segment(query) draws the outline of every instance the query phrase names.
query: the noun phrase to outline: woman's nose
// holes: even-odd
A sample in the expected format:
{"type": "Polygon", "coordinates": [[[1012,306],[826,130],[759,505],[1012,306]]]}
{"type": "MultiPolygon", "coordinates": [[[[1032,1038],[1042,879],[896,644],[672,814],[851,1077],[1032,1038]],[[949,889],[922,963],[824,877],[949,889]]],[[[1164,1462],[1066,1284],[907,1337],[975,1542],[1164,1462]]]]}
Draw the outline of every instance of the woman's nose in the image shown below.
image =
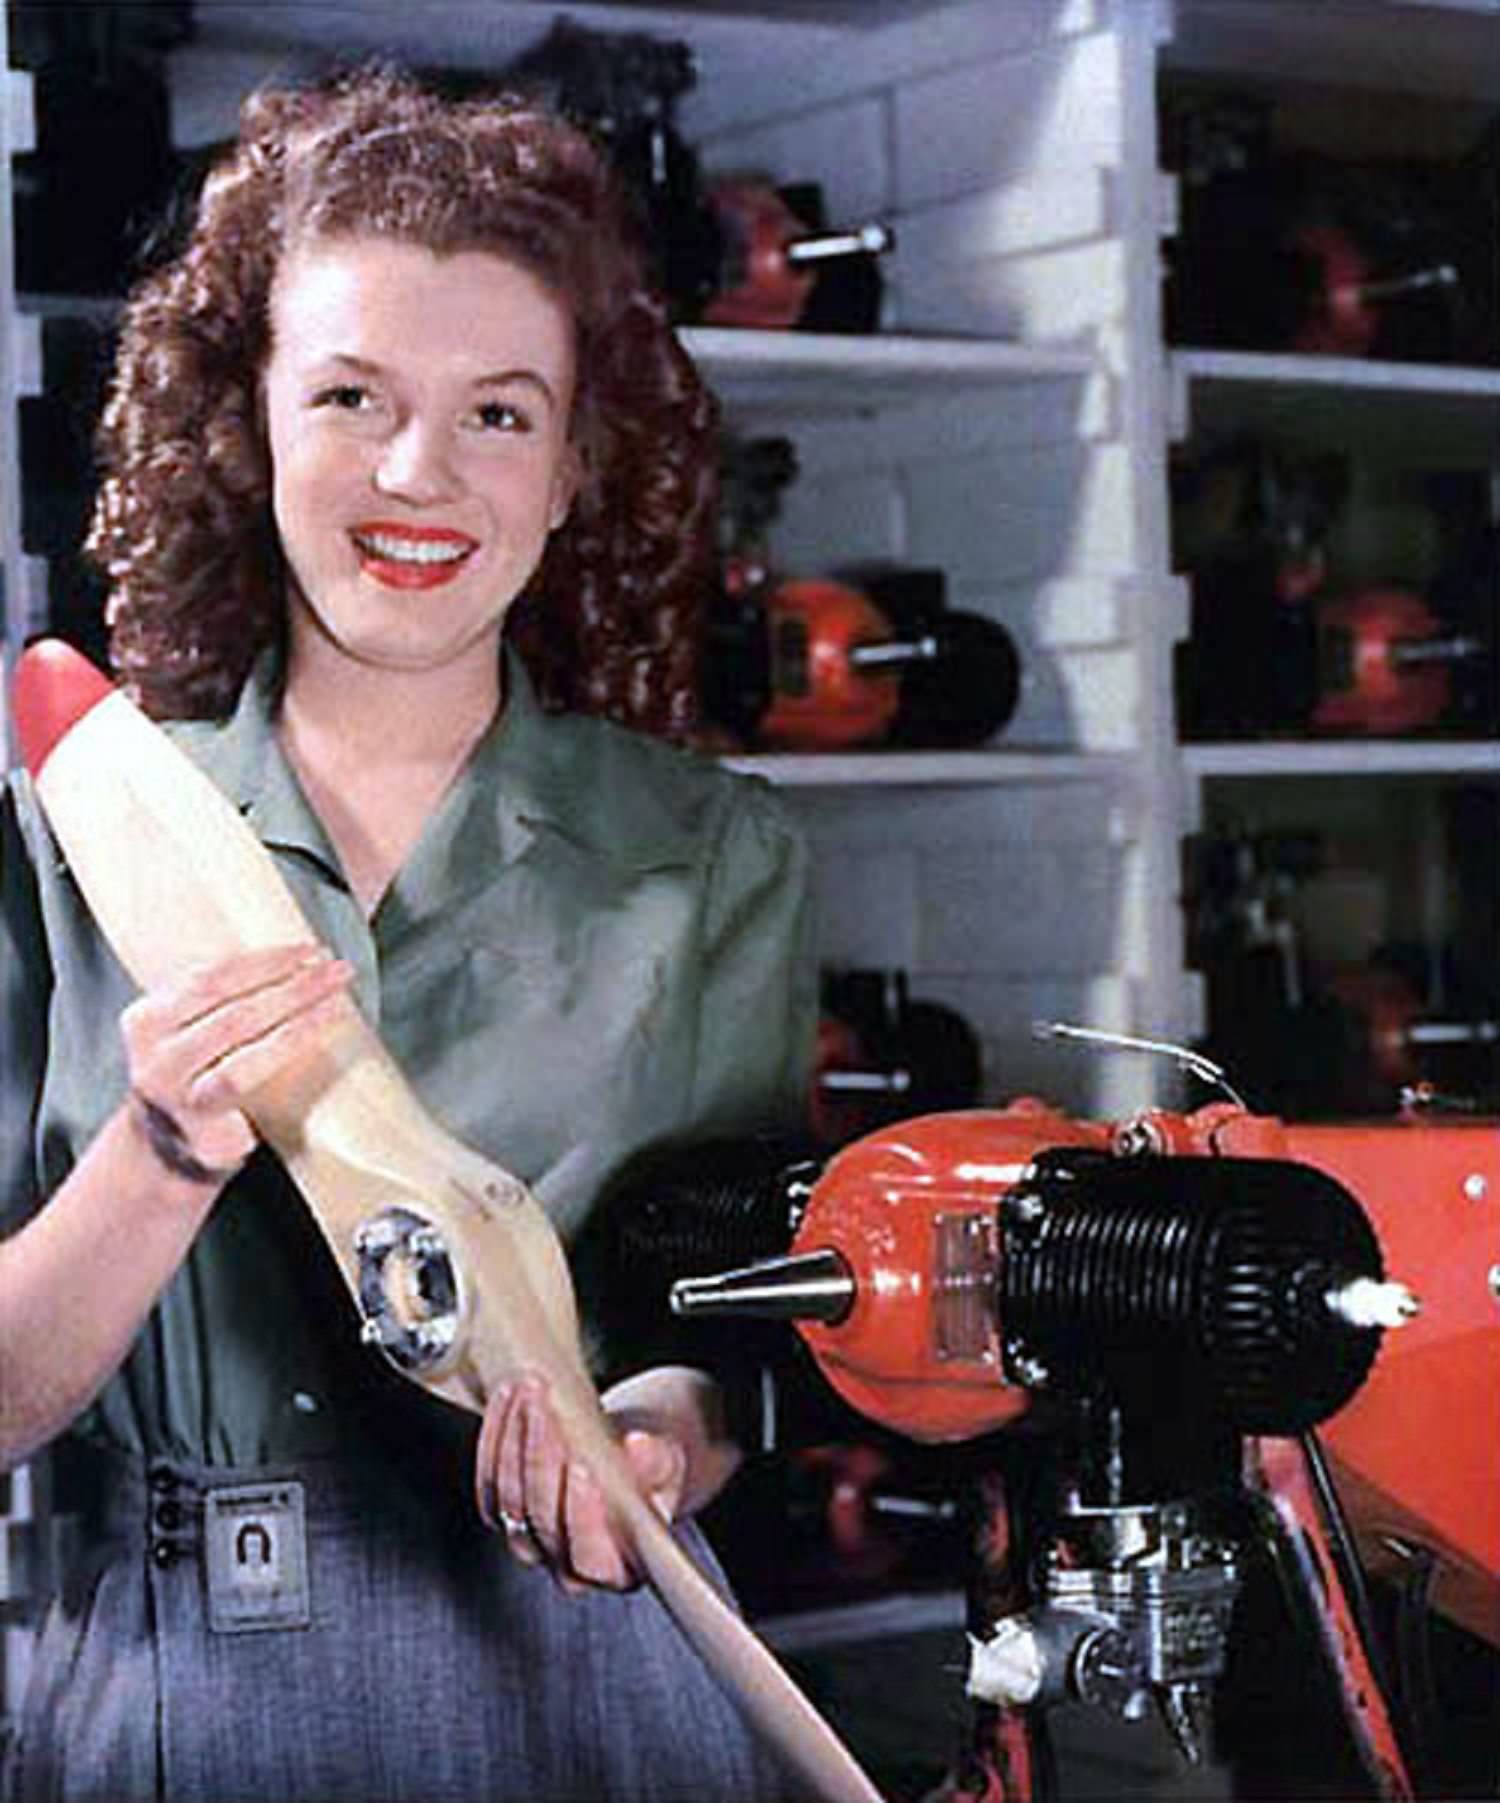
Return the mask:
{"type": "Polygon", "coordinates": [[[456,479],[448,454],[446,436],[415,417],[402,423],[383,443],[374,470],[374,485],[380,493],[410,501],[426,503],[451,498],[456,489],[456,479]]]}

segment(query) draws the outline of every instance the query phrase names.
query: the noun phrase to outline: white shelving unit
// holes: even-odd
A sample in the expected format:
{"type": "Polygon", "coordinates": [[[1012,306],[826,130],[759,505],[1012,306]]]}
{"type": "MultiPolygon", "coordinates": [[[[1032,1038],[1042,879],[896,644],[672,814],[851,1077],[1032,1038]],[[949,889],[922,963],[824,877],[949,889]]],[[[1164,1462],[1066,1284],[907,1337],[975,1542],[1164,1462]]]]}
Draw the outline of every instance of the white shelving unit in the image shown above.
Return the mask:
{"type": "MultiPolygon", "coordinates": [[[[0,589],[0,680],[4,677],[37,614],[36,569],[22,550],[18,400],[36,387],[40,340],[34,323],[21,317],[16,305],[12,191],[9,179],[0,181],[0,343],[0,572],[4,572],[0,589]]],[[[11,157],[35,147],[31,77],[0,62],[0,166],[9,171],[11,157]]],[[[4,680],[0,681],[0,748],[9,745],[8,704],[4,680]]],[[[6,21],[0,18],[0,52],[7,46],[6,21]]]]}
{"type": "Polygon", "coordinates": [[[1500,743],[1477,740],[1365,739],[1294,743],[1279,741],[1192,744],[1183,749],[1183,765],[1193,779],[1334,776],[1355,778],[1393,776],[1467,776],[1500,777],[1500,743]]]}
{"type": "Polygon", "coordinates": [[[1080,381],[1095,374],[1095,360],[1089,350],[927,334],[915,335],[892,332],[856,336],[729,328],[687,327],[681,337],[725,404],[740,417],[810,418],[869,417],[898,408],[918,406],[936,397],[964,396],[978,386],[993,390],[1065,376],[1080,381]]]}
{"type": "Polygon", "coordinates": [[[994,786],[1008,783],[1039,786],[1110,781],[1119,775],[1119,759],[1108,756],[1039,751],[876,751],[836,753],[766,753],[726,756],[722,761],[733,768],[760,775],[780,787],[813,789],[904,788],[938,788],[963,785],[994,786]]]}
{"type": "MultiPolygon", "coordinates": [[[[1436,1008],[1443,1013],[1454,945],[1459,966],[1491,962],[1485,872],[1494,868],[1496,846],[1474,842],[1500,819],[1500,740],[1435,735],[1397,739],[1307,737],[1183,746],[1183,831],[1226,832],[1247,845],[1263,835],[1320,836],[1328,859],[1277,901],[1309,972],[1354,971],[1389,948],[1409,960],[1419,951],[1435,981],[1436,1008]]],[[[1411,529],[1415,486],[1428,472],[1463,472],[1500,485],[1500,369],[1373,359],[1180,348],[1168,358],[1169,430],[1174,442],[1259,438],[1291,452],[1335,452],[1350,458],[1349,531],[1341,541],[1343,587],[1422,587],[1400,564],[1421,561],[1411,529]]],[[[1443,130],[1454,146],[1473,140],[1500,103],[1500,7],[1488,0],[1459,3],[1253,7],[1217,0],[1186,0],[1162,63],[1177,76],[1217,79],[1274,100],[1293,139],[1309,130],[1323,153],[1378,155],[1389,127],[1391,154],[1414,148],[1433,151],[1443,130]],[[1337,140],[1340,124],[1355,135],[1352,150],[1337,140]]],[[[1221,1045],[1233,1022],[1212,1022],[1221,1045]]]]}
{"type": "Polygon", "coordinates": [[[1184,437],[1193,424],[1213,426],[1227,421],[1317,443],[1333,438],[1400,451],[1411,459],[1432,450],[1470,463],[1494,458],[1500,445],[1500,370],[1361,359],[1182,349],[1171,355],[1173,432],[1184,437]]]}
{"type": "MultiPolygon", "coordinates": [[[[1223,436],[1228,431],[1263,433],[1286,445],[1358,448],[1362,456],[1419,468],[1425,464],[1500,470],[1500,369],[1227,351],[1177,350],[1169,358],[1173,436],[1184,440],[1196,431],[1223,436]]],[[[1500,741],[1408,738],[1193,743],[1183,747],[1183,767],[1192,780],[1342,775],[1352,778],[1400,775],[1432,776],[1500,776],[1500,741]]],[[[1496,50],[1500,57],[1500,19],[1496,15],[1496,50]]]]}
{"type": "MultiPolygon", "coordinates": [[[[1309,775],[1491,778],[1496,747],[1445,742],[1178,745],[1172,693],[1172,651],[1187,629],[1188,592],[1172,567],[1166,470],[1172,444],[1195,431],[1271,425],[1314,442],[1336,430],[1478,462],[1500,437],[1500,372],[1174,349],[1163,345],[1161,239],[1174,229],[1174,190],[1157,165],[1158,76],[1167,69],[1375,90],[1418,88],[1466,105],[1494,95],[1500,16],[1494,0],[1326,0],[1314,8],[1236,0],[943,0],[927,5],[727,0],[709,9],[587,3],[566,9],[581,25],[691,39],[701,73],[680,122],[710,168],[821,182],[831,219],[884,218],[895,226],[882,331],[861,338],[699,329],[685,335],[737,428],[790,435],[800,467],[771,538],[778,565],[799,575],[875,560],[943,568],[952,604],[1001,620],[1019,645],[1025,676],[1016,718],[989,746],[971,751],[752,756],[730,760],[784,787],[813,837],[827,961],[906,968],[915,992],[960,1008],[981,1034],[990,1099],[1030,1090],[1097,1114],[1185,1096],[1155,1063],[1039,1044],[1031,1022],[1054,1017],[1159,1039],[1190,1038],[1203,1024],[1197,981],[1183,966],[1179,850],[1215,784],[1309,775]]],[[[369,0],[357,10],[331,0],[204,0],[194,43],[172,54],[174,133],[184,147],[228,135],[243,91],[266,75],[365,50],[494,69],[538,40],[555,14],[530,0],[369,0]]]]}

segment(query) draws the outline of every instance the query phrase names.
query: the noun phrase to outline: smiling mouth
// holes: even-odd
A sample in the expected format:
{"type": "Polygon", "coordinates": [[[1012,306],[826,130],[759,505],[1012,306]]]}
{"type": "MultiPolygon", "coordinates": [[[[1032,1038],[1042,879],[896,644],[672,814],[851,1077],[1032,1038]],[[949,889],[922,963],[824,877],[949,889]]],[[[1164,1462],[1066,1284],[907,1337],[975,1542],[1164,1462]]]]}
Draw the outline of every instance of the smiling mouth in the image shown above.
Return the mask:
{"type": "Polygon", "coordinates": [[[459,534],[398,532],[383,528],[356,528],[351,534],[354,544],[363,556],[379,562],[425,565],[456,563],[468,557],[477,548],[475,540],[459,534]]]}
{"type": "Polygon", "coordinates": [[[380,525],[355,527],[349,535],[365,571],[389,587],[429,587],[452,577],[478,548],[478,542],[465,534],[448,531],[411,529],[380,525]]]}

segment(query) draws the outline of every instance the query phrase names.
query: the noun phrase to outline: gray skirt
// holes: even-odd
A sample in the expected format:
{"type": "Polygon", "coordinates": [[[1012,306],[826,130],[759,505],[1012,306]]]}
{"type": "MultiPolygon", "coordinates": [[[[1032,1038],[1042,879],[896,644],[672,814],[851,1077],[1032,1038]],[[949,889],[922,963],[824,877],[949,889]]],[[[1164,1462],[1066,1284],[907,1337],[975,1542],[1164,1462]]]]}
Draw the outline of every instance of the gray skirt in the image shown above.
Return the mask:
{"type": "MultiPolygon", "coordinates": [[[[331,1460],[255,1472],[111,1460],[85,1554],[48,1611],[29,1680],[6,1788],[17,1801],[93,1799],[103,1803],[514,1803],[752,1803],[784,1794],[772,1762],[652,1593],[563,1595],[545,1573],[513,1563],[498,1540],[459,1512],[433,1513],[402,1483],[331,1460]]],[[[724,1581],[695,1528],[682,1536],[717,1583],[724,1581]]]]}

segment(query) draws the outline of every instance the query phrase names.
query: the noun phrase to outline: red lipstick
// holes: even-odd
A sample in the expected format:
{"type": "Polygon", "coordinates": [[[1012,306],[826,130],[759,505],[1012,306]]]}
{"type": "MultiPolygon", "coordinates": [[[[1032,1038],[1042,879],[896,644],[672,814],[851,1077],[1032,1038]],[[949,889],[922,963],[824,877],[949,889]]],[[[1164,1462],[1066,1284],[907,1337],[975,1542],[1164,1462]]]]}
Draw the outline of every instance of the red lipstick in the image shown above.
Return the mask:
{"type": "Polygon", "coordinates": [[[423,590],[438,587],[453,579],[478,547],[478,541],[466,533],[442,527],[416,527],[405,523],[375,521],[358,523],[350,533],[363,572],[387,587],[404,590],[423,590]]]}

